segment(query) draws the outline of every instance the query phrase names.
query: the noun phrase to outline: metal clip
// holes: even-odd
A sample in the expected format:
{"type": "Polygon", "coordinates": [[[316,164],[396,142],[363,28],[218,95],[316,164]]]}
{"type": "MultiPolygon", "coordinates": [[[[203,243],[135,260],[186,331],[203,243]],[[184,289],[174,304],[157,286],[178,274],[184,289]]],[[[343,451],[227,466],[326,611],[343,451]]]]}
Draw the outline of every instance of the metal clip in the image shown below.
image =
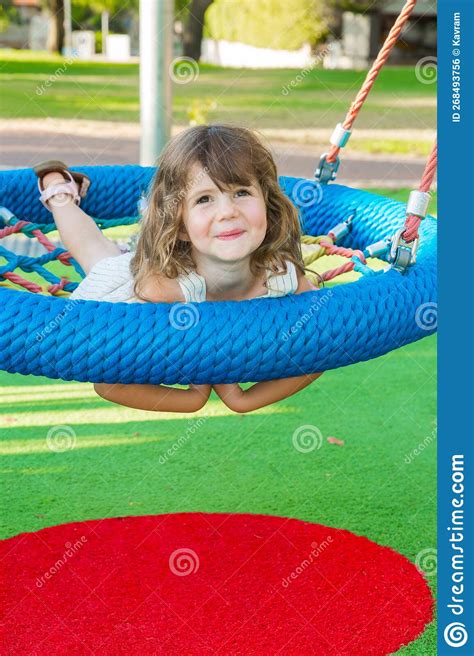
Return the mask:
{"type": "Polygon", "coordinates": [[[9,225],[11,221],[11,219],[15,218],[15,215],[7,208],[3,206],[0,206],[0,225],[2,220],[3,221],[5,225],[9,225]]]}
{"type": "Polygon", "coordinates": [[[348,130],[343,127],[342,123],[338,123],[331,136],[330,141],[331,144],[339,148],[343,148],[347,143],[351,135],[351,130],[348,130]]]}
{"type": "Polygon", "coordinates": [[[425,219],[428,207],[430,200],[430,192],[422,192],[418,190],[414,190],[410,192],[406,210],[407,215],[415,215],[425,219]]]}
{"type": "Polygon", "coordinates": [[[392,242],[391,238],[386,238],[370,245],[365,248],[364,253],[365,257],[377,258],[385,254],[390,248],[392,242]]]}
{"type": "Polygon", "coordinates": [[[333,240],[335,243],[340,239],[348,234],[350,230],[350,226],[355,216],[355,212],[354,214],[350,215],[347,220],[338,224],[327,233],[333,236],[333,240]]]}
{"type": "Polygon", "coordinates": [[[392,239],[389,257],[389,261],[392,263],[392,267],[403,274],[409,266],[416,263],[416,255],[419,242],[418,237],[411,242],[407,242],[401,237],[406,228],[404,226],[395,233],[392,239]]]}
{"type": "Polygon", "coordinates": [[[148,207],[148,200],[147,196],[145,192],[142,192],[138,201],[137,206],[139,216],[140,220],[144,215],[148,207]]]}
{"type": "Polygon", "coordinates": [[[328,153],[326,151],[321,157],[317,168],[314,174],[316,180],[320,183],[325,184],[336,179],[337,172],[340,164],[339,156],[334,162],[327,162],[328,153]]]}

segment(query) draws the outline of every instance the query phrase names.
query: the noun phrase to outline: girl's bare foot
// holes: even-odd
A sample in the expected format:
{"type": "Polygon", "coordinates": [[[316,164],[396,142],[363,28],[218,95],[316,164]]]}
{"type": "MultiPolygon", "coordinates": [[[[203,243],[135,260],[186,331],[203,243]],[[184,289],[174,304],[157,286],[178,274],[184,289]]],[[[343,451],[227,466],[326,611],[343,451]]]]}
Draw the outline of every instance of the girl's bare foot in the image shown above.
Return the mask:
{"type": "Polygon", "coordinates": [[[59,172],[51,172],[47,174],[42,178],[43,188],[45,189],[52,185],[64,183],[69,181],[59,172]]]}
{"type": "MultiPolygon", "coordinates": [[[[47,201],[48,210],[52,211],[56,207],[60,206],[61,207],[74,202],[76,196],[71,192],[56,194],[47,201]]],[[[53,171],[46,174],[42,179],[42,189],[46,190],[51,187],[56,185],[68,183],[69,181],[63,174],[58,171],[53,171]]],[[[76,185],[75,184],[77,190],[77,183],[76,185]]]]}

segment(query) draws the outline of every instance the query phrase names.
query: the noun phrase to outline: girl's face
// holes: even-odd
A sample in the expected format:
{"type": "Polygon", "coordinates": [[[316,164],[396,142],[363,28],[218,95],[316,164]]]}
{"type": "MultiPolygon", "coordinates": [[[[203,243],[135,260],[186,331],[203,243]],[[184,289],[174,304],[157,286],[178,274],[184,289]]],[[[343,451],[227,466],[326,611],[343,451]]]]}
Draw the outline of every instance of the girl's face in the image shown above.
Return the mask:
{"type": "Polygon", "coordinates": [[[248,187],[234,186],[221,192],[201,165],[196,163],[192,168],[188,179],[187,192],[183,207],[183,220],[185,230],[181,231],[180,238],[191,242],[193,253],[215,260],[230,262],[242,260],[251,255],[264,240],[267,228],[266,207],[261,189],[257,182],[248,187]]]}

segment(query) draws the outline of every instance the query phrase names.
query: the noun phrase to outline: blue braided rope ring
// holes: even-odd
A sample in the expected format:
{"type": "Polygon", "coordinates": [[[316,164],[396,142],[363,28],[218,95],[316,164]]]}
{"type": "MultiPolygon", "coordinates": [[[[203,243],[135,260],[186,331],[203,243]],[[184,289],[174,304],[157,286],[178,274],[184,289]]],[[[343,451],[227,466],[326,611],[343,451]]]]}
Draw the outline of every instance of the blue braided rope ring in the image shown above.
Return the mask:
{"type": "MultiPolygon", "coordinates": [[[[361,277],[357,282],[280,298],[184,304],[134,304],[68,300],[0,288],[0,368],[7,371],[80,381],[167,384],[247,382],[272,379],[331,369],[370,359],[431,334],[435,330],[436,272],[436,220],[428,216],[421,224],[417,263],[403,275],[394,270],[378,275],[361,277]]],[[[369,193],[334,184],[320,187],[310,180],[282,177],[280,183],[284,191],[300,208],[303,232],[314,235],[326,233],[356,211],[350,233],[341,240],[340,245],[362,250],[368,245],[392,235],[405,221],[405,206],[401,203],[369,193]]],[[[136,166],[81,167],[92,179],[92,190],[82,205],[87,213],[106,219],[134,215],[140,194],[147,189],[155,169],[136,166]]],[[[53,219],[37,200],[36,179],[31,170],[0,172],[1,202],[19,218],[47,224],[53,219]]]]}

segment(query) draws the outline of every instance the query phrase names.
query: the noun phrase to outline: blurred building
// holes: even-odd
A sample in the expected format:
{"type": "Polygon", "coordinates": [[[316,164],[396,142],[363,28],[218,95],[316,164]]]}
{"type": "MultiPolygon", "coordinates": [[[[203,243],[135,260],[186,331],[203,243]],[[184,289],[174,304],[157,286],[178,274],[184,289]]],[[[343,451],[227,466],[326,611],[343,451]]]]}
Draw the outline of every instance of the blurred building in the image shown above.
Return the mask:
{"type": "Polygon", "coordinates": [[[22,19],[26,21],[36,14],[41,11],[41,4],[40,0],[13,0],[13,5],[17,10],[22,19]]]}
{"type": "MultiPolygon", "coordinates": [[[[330,53],[324,60],[325,67],[332,68],[362,69],[367,68],[376,56],[405,4],[405,0],[380,0],[367,11],[358,13],[341,12],[335,27],[337,39],[331,44],[330,53]]],[[[421,58],[436,53],[437,25],[437,12],[434,0],[418,0],[409,20],[402,32],[390,56],[388,64],[412,64],[421,58]]]]}
{"type": "Polygon", "coordinates": [[[0,47],[6,47],[19,49],[30,47],[30,25],[32,20],[37,18],[41,13],[42,8],[39,0],[13,0],[12,14],[12,18],[5,29],[0,32],[0,47]]]}
{"type": "MultiPolygon", "coordinates": [[[[418,0],[406,27],[403,31],[391,56],[391,63],[411,63],[425,56],[436,54],[437,38],[437,12],[435,0],[418,0]]],[[[405,3],[405,0],[385,0],[379,3],[379,8],[374,14],[373,19],[373,46],[381,46],[405,3]]],[[[370,56],[373,57],[377,55],[377,50],[371,50],[370,56]]]]}

